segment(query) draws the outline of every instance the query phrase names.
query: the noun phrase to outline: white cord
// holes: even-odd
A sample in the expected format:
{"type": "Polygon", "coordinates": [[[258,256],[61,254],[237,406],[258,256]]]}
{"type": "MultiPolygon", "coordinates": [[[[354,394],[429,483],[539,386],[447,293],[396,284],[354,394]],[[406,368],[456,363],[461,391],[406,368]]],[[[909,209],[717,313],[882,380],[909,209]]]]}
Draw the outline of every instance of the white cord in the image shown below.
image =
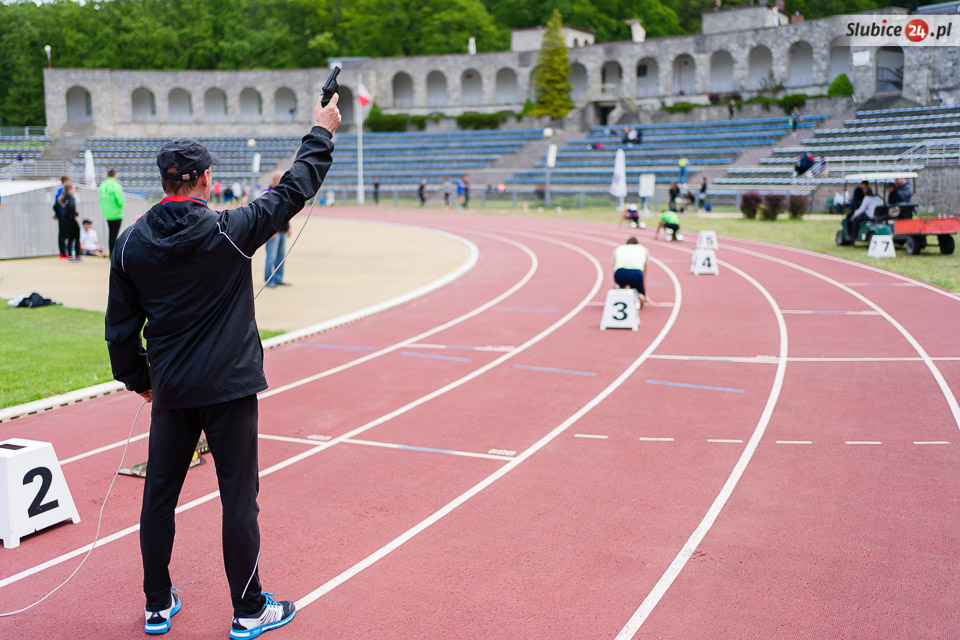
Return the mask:
{"type": "MultiPolygon", "coordinates": [[[[108,498],[123,466],[127,452],[137,420],[147,402],[145,399],[137,411],[124,446],[120,463],[112,479],[105,496],[99,514],[96,533],[91,547],[82,560],[74,570],[63,582],[37,601],[21,609],[0,614],[0,618],[12,616],[25,612],[45,601],[69,582],[80,570],[95,549],[100,536],[103,517],[108,498]]],[[[267,281],[271,279],[289,255],[303,231],[312,214],[319,192],[314,198],[305,221],[297,235],[267,281]]],[[[244,590],[244,596],[256,571],[259,560],[260,551],[258,549],[257,562],[244,590]]],[[[249,259],[224,232],[220,228],[220,233],[225,236],[241,255],[249,259]]],[[[266,283],[255,294],[254,299],[260,295],[266,283]]],[[[121,250],[121,264],[123,257],[123,250],[121,250]]]]}
{"type": "Polygon", "coordinates": [[[106,504],[119,473],[123,466],[130,440],[138,418],[147,401],[145,399],[137,411],[130,429],[126,443],[123,450],[120,463],[109,486],[101,507],[97,525],[96,533],[91,547],[77,567],[74,570],[65,580],[39,600],[27,606],[15,611],[0,613],[0,618],[16,615],[27,611],[43,602],[68,583],[79,571],[90,556],[99,540],[102,522],[106,504]]]}

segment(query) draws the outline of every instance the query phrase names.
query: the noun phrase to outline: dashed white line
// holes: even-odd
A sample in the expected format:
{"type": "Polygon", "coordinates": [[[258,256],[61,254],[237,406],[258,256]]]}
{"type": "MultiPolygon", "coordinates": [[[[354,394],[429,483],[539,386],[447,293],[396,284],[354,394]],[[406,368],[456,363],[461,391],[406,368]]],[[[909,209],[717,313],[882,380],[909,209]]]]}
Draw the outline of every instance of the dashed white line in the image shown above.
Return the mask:
{"type": "Polygon", "coordinates": [[[574,434],[574,437],[578,438],[595,439],[608,439],[608,435],[585,434],[581,434],[577,433],[579,434],[574,434]]]}
{"type": "Polygon", "coordinates": [[[733,443],[742,444],[744,440],[740,439],[707,439],[707,443],[733,443]]]}
{"type": "Polygon", "coordinates": [[[913,444],[918,445],[948,445],[951,443],[948,441],[914,441],[913,444]]]}
{"type": "Polygon", "coordinates": [[[638,440],[646,442],[673,442],[675,438],[669,437],[639,437],[638,440]]]}
{"type": "Polygon", "coordinates": [[[880,445],[883,443],[879,441],[845,441],[845,444],[850,445],[880,445]]]}
{"type": "Polygon", "coordinates": [[[775,444],[792,445],[808,445],[812,444],[812,441],[806,440],[777,440],[775,444]]]}

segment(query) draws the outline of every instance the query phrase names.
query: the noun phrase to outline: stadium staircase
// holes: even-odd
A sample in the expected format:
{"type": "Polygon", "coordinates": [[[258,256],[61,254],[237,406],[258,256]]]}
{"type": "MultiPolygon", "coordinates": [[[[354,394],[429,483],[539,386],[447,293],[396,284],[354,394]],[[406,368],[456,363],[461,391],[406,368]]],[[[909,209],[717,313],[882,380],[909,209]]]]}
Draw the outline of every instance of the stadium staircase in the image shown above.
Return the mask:
{"type": "MultiPolygon", "coordinates": [[[[82,153],[87,141],[95,132],[95,126],[91,123],[72,123],[64,126],[53,139],[51,144],[44,153],[41,160],[48,162],[70,162],[76,164],[78,155],[82,158],[82,153]]],[[[81,161],[79,166],[84,166],[81,161]]]]}

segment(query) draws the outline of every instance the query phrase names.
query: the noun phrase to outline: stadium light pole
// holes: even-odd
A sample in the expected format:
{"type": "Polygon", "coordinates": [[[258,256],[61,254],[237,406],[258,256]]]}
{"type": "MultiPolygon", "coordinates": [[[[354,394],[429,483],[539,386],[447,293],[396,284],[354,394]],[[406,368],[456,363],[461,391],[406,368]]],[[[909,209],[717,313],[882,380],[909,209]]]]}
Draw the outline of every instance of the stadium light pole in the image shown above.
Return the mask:
{"type": "Polygon", "coordinates": [[[48,69],[52,69],[51,47],[50,45],[46,45],[43,47],[47,57],[48,61],[48,69]]]}

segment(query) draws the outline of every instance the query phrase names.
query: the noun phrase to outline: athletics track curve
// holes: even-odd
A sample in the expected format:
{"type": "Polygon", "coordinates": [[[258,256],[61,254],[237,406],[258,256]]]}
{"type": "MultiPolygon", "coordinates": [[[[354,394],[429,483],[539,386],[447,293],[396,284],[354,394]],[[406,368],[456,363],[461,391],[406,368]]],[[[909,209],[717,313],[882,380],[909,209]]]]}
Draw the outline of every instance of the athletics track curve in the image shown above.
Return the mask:
{"type": "MultiPolygon", "coordinates": [[[[640,332],[598,331],[600,304],[611,280],[611,252],[631,231],[600,224],[368,211],[349,216],[434,227],[476,242],[482,255],[474,269],[442,289],[382,314],[266,352],[269,390],[261,400],[261,575],[266,588],[302,605],[295,622],[271,638],[752,638],[761,637],[948,638],[960,635],[954,604],[958,583],[958,426],[953,395],[960,386],[960,338],[955,330],[958,299],[892,274],[813,254],[722,238],[720,277],[689,275],[689,248],[652,241],[650,231],[635,232],[652,251],[648,292],[660,304],[642,310],[640,332]]],[[[38,598],[68,575],[92,538],[97,510],[121,450],[85,454],[124,439],[138,402],[132,394],[115,394],[2,425],[0,436],[49,440],[56,445],[83,521],[28,537],[17,551],[0,550],[0,610],[16,609],[38,598]]],[[[32,612],[0,621],[0,637],[129,638],[142,633],[137,524],[140,481],[121,477],[105,513],[106,541],[69,586],[32,612]],[[91,596],[100,612],[89,621],[91,596]]],[[[170,637],[208,638],[226,634],[229,609],[219,550],[219,509],[212,465],[191,471],[182,496],[172,571],[185,600],[170,637]]],[[[142,417],[127,462],[145,457],[148,421],[142,417]]]]}

